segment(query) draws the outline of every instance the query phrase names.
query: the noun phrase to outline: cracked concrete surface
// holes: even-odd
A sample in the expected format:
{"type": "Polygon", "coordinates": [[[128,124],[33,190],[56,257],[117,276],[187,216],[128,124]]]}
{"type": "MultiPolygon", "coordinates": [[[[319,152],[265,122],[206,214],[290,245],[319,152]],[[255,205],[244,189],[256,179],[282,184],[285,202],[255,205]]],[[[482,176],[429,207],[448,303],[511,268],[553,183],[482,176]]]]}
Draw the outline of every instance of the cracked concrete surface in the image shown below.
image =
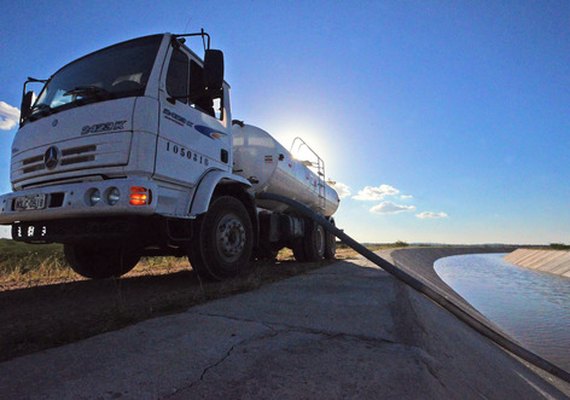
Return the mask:
{"type": "Polygon", "coordinates": [[[100,399],[277,398],[284,399],[315,398],[396,398],[400,399],[433,398],[479,399],[484,398],[562,398],[562,394],[519,362],[476,334],[422,296],[406,288],[381,270],[361,260],[355,262],[338,262],[329,267],[266,286],[258,290],[226,298],[193,308],[184,313],[149,320],[118,331],[100,335],[80,342],[26,356],[0,364],[0,398],[57,399],[100,399]]]}

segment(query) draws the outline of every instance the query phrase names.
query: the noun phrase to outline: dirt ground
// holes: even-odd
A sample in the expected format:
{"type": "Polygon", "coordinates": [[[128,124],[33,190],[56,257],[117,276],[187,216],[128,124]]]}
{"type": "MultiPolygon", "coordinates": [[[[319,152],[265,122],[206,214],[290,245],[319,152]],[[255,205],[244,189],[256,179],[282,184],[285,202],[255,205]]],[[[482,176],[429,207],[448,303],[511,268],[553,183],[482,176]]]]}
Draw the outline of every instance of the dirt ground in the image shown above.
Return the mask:
{"type": "MultiPolygon", "coordinates": [[[[157,269],[143,263],[121,279],[111,279],[95,281],[86,280],[74,274],[53,280],[28,282],[24,281],[1,285],[0,294],[0,361],[72,342],[101,333],[121,328],[136,322],[157,316],[182,311],[190,307],[207,301],[258,288],[262,285],[303,273],[328,265],[332,261],[324,261],[317,263],[296,263],[286,251],[274,262],[256,262],[250,273],[244,276],[222,282],[202,282],[186,261],[180,260],[165,268],[157,269]]],[[[338,259],[354,258],[355,253],[342,248],[337,254],[338,259]]]]}

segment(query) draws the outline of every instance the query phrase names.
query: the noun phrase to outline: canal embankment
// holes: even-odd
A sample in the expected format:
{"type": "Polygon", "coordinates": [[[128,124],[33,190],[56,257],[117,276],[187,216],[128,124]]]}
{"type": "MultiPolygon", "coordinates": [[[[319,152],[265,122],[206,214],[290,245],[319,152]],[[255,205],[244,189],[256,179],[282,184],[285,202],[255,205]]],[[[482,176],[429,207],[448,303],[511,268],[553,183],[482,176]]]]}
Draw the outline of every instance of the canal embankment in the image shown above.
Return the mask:
{"type": "Polygon", "coordinates": [[[532,249],[524,249],[520,248],[508,254],[504,257],[505,261],[515,265],[536,270],[539,271],[559,275],[570,278],[570,251],[560,250],[532,249]]]}
{"type": "MultiPolygon", "coordinates": [[[[505,398],[517,398],[512,387],[521,383],[519,379],[522,367],[524,379],[523,387],[536,384],[537,378],[546,384],[551,384],[562,392],[549,394],[555,398],[570,398],[570,384],[517,357],[476,332],[447,312],[434,304],[424,296],[401,283],[404,298],[408,298],[408,312],[414,316],[413,321],[409,321],[408,327],[415,327],[417,345],[432,354],[439,354],[449,361],[437,374],[444,379],[461,379],[462,374],[469,374],[478,387],[487,387],[484,382],[493,387],[505,385],[504,389],[512,393],[505,398]]],[[[463,247],[417,248],[387,251],[382,253],[383,257],[408,273],[436,290],[482,323],[500,332],[500,328],[490,321],[443,281],[435,271],[434,264],[438,259],[457,255],[512,252],[515,248],[507,246],[468,246],[463,247]]],[[[495,398],[497,391],[488,398],[495,398]]],[[[544,397],[549,398],[544,391],[544,397]]]]}

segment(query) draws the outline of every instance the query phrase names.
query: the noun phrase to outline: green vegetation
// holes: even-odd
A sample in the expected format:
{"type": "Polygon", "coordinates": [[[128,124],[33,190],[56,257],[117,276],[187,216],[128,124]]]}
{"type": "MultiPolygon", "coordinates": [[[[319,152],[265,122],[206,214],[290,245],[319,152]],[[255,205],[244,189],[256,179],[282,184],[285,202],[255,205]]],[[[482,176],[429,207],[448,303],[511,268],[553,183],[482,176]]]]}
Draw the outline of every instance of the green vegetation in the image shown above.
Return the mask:
{"type": "MultiPolygon", "coordinates": [[[[61,244],[46,244],[40,245],[28,244],[6,239],[0,239],[0,289],[34,286],[55,283],[81,280],[82,278],[73,271],[66,262],[61,244]]],[[[142,259],[130,275],[164,274],[183,269],[189,269],[187,259],[171,257],[152,257],[142,259]]]]}
{"type": "Polygon", "coordinates": [[[58,244],[36,245],[27,244],[5,239],[0,239],[0,275],[20,274],[24,275],[40,268],[51,271],[61,270],[67,267],[65,261],[63,254],[63,246],[58,244]]]}
{"type": "MultiPolygon", "coordinates": [[[[0,288],[27,287],[53,283],[74,281],[82,279],[68,266],[63,253],[63,246],[59,244],[36,245],[22,243],[6,239],[0,239],[0,288]]],[[[141,260],[137,266],[128,276],[132,276],[166,274],[190,269],[186,258],[164,257],[149,257],[141,260]]],[[[405,247],[409,244],[403,241],[398,241],[393,243],[363,243],[370,251],[405,247]]],[[[343,243],[338,242],[337,259],[341,260],[357,258],[358,254],[343,243]]],[[[278,256],[278,261],[295,261],[292,252],[288,249],[283,249],[278,256]]]]}
{"type": "MultiPolygon", "coordinates": [[[[392,243],[362,243],[366,248],[372,251],[376,251],[386,249],[406,247],[410,245],[406,242],[400,240],[392,243]]],[[[345,244],[341,242],[337,241],[337,249],[350,249],[350,247],[345,244]]]]}
{"type": "Polygon", "coordinates": [[[570,250],[570,245],[567,245],[563,243],[551,243],[550,246],[550,248],[557,250],[570,250]]]}

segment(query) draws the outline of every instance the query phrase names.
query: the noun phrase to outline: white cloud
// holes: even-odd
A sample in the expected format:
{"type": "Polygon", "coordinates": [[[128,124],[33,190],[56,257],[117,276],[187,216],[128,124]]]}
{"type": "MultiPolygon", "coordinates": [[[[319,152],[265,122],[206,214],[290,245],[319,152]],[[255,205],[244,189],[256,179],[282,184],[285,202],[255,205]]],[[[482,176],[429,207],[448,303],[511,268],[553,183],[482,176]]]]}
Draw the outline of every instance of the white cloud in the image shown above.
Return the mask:
{"type": "Polygon", "coordinates": [[[411,212],[416,210],[416,207],[412,205],[404,205],[396,204],[389,201],[385,201],[373,207],[369,210],[371,213],[382,214],[395,214],[403,212],[411,212]]]}
{"type": "Polygon", "coordinates": [[[418,214],[416,214],[416,217],[420,219],[436,219],[447,218],[448,214],[444,212],[437,212],[425,211],[418,214]]]}
{"type": "Polygon", "coordinates": [[[402,195],[401,194],[400,199],[404,200],[408,200],[413,199],[413,196],[411,195],[402,195]]]}
{"type": "Polygon", "coordinates": [[[19,121],[20,116],[20,112],[18,108],[12,106],[0,100],[0,130],[10,130],[16,126],[19,121]]]}
{"type": "Polygon", "coordinates": [[[376,187],[367,186],[363,189],[359,191],[357,195],[353,196],[354,199],[359,200],[369,201],[380,200],[387,196],[394,196],[399,194],[400,192],[399,190],[389,185],[385,184],[381,184],[380,186],[376,187]]]}
{"type": "Polygon", "coordinates": [[[350,187],[349,186],[345,184],[340,182],[333,183],[335,184],[329,183],[336,191],[341,199],[345,198],[351,195],[350,187]]]}

